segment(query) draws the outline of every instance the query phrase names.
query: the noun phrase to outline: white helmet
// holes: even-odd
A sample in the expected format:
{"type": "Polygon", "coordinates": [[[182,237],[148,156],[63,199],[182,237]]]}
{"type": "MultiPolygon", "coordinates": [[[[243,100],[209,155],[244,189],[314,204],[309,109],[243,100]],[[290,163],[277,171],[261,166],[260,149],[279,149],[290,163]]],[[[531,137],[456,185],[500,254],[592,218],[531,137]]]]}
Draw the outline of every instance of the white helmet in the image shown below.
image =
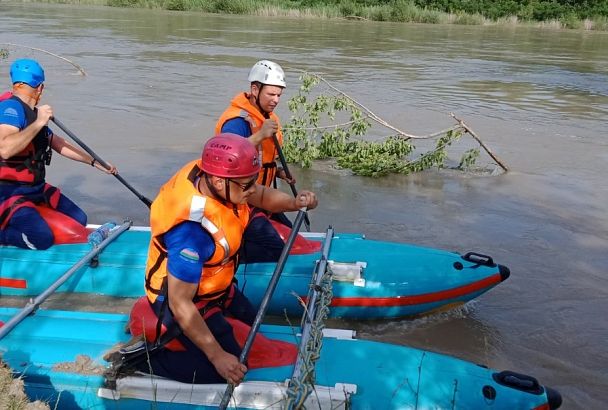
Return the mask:
{"type": "Polygon", "coordinates": [[[249,82],[259,82],[265,85],[270,85],[282,87],[286,87],[283,69],[278,64],[268,60],[261,60],[254,64],[249,74],[248,79],[249,82]]]}

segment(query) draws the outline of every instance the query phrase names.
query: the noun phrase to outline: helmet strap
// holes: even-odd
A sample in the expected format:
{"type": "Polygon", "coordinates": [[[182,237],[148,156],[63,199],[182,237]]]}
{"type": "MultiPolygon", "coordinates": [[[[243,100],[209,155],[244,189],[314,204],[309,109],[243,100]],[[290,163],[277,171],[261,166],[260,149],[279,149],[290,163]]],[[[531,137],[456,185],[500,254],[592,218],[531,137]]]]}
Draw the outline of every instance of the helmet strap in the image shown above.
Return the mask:
{"type": "Polygon", "coordinates": [[[253,96],[255,97],[255,104],[258,109],[263,116],[265,118],[269,118],[269,113],[263,110],[260,104],[260,102],[259,97],[263,87],[265,85],[259,82],[255,82],[256,86],[257,84],[258,91],[257,95],[253,96]]]}
{"type": "Polygon", "coordinates": [[[228,178],[224,178],[225,194],[226,199],[227,203],[231,203],[230,198],[230,187],[228,178]]]}
{"type": "Polygon", "coordinates": [[[234,214],[238,219],[238,209],[237,205],[231,202],[230,197],[230,182],[228,178],[224,178],[226,197],[227,204],[228,204],[232,205],[232,209],[234,214]]]}
{"type": "Polygon", "coordinates": [[[222,203],[224,206],[232,205],[232,209],[235,215],[238,217],[238,206],[230,201],[230,189],[229,182],[228,178],[224,178],[225,190],[226,194],[224,199],[215,188],[211,182],[208,175],[204,173],[205,181],[206,185],[209,191],[215,199],[222,203]]]}
{"type": "Polygon", "coordinates": [[[209,175],[205,174],[204,173],[205,182],[208,189],[212,196],[217,200],[223,204],[226,205],[227,197],[226,199],[222,198],[218,191],[215,188],[209,178],[209,175]]]}

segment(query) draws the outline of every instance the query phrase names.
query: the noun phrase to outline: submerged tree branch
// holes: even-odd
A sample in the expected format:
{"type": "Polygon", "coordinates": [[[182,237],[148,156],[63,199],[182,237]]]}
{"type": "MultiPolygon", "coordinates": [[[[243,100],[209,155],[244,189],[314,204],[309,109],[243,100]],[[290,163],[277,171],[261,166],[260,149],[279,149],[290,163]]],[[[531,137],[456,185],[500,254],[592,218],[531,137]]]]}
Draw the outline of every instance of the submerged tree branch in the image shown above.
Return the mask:
{"type": "Polygon", "coordinates": [[[456,117],[454,113],[450,113],[450,116],[456,120],[465,131],[473,137],[488,154],[506,173],[508,170],[507,166],[493,153],[490,149],[476,134],[468,125],[464,123],[464,121],[456,117]]]}
{"type": "Polygon", "coordinates": [[[6,45],[16,47],[26,48],[32,50],[41,52],[52,56],[58,58],[67,62],[73,66],[84,76],[86,76],[86,72],[85,71],[82,67],[77,64],[66,58],[43,49],[18,44],[10,43],[0,43],[6,45]]]}
{"type": "MultiPolygon", "coordinates": [[[[389,123],[379,116],[366,106],[332,84],[322,76],[316,73],[311,73],[307,71],[291,67],[288,69],[302,73],[306,76],[310,76],[316,79],[337,94],[336,98],[343,98],[355,107],[362,113],[364,118],[375,122],[395,132],[397,137],[401,137],[406,141],[411,139],[416,140],[429,139],[433,139],[451,132],[456,132],[461,131],[470,135],[487,153],[506,173],[509,169],[498,157],[464,121],[458,118],[452,113],[449,114],[457,123],[457,124],[445,129],[425,135],[415,135],[402,130],[389,123]]],[[[344,123],[324,126],[309,127],[301,128],[302,130],[309,131],[324,129],[336,129],[354,124],[358,121],[352,120],[344,123]]]]}

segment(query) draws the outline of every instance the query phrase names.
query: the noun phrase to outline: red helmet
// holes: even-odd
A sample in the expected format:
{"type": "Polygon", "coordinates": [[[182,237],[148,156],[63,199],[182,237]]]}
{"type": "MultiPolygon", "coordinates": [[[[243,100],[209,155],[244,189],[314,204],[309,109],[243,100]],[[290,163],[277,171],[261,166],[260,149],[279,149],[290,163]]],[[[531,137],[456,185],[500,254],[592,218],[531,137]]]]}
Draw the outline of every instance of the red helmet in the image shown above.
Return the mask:
{"type": "Polygon", "coordinates": [[[205,145],[202,152],[202,169],[206,174],[220,177],[237,178],[250,176],[258,174],[261,168],[258,152],[254,146],[248,139],[232,133],[223,133],[215,136],[208,140],[205,145]]]}

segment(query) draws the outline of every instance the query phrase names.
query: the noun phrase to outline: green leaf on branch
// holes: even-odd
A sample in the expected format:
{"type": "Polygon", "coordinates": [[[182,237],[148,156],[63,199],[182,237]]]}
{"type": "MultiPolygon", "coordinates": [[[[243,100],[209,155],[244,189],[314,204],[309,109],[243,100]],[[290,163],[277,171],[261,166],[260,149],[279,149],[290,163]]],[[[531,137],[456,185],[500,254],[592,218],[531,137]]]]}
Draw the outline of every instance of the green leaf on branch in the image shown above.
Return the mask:
{"type": "Polygon", "coordinates": [[[480,154],[480,152],[479,148],[474,148],[476,149],[472,149],[468,150],[462,155],[458,169],[462,170],[466,170],[470,169],[474,164],[475,166],[476,161],[480,154]]]}

